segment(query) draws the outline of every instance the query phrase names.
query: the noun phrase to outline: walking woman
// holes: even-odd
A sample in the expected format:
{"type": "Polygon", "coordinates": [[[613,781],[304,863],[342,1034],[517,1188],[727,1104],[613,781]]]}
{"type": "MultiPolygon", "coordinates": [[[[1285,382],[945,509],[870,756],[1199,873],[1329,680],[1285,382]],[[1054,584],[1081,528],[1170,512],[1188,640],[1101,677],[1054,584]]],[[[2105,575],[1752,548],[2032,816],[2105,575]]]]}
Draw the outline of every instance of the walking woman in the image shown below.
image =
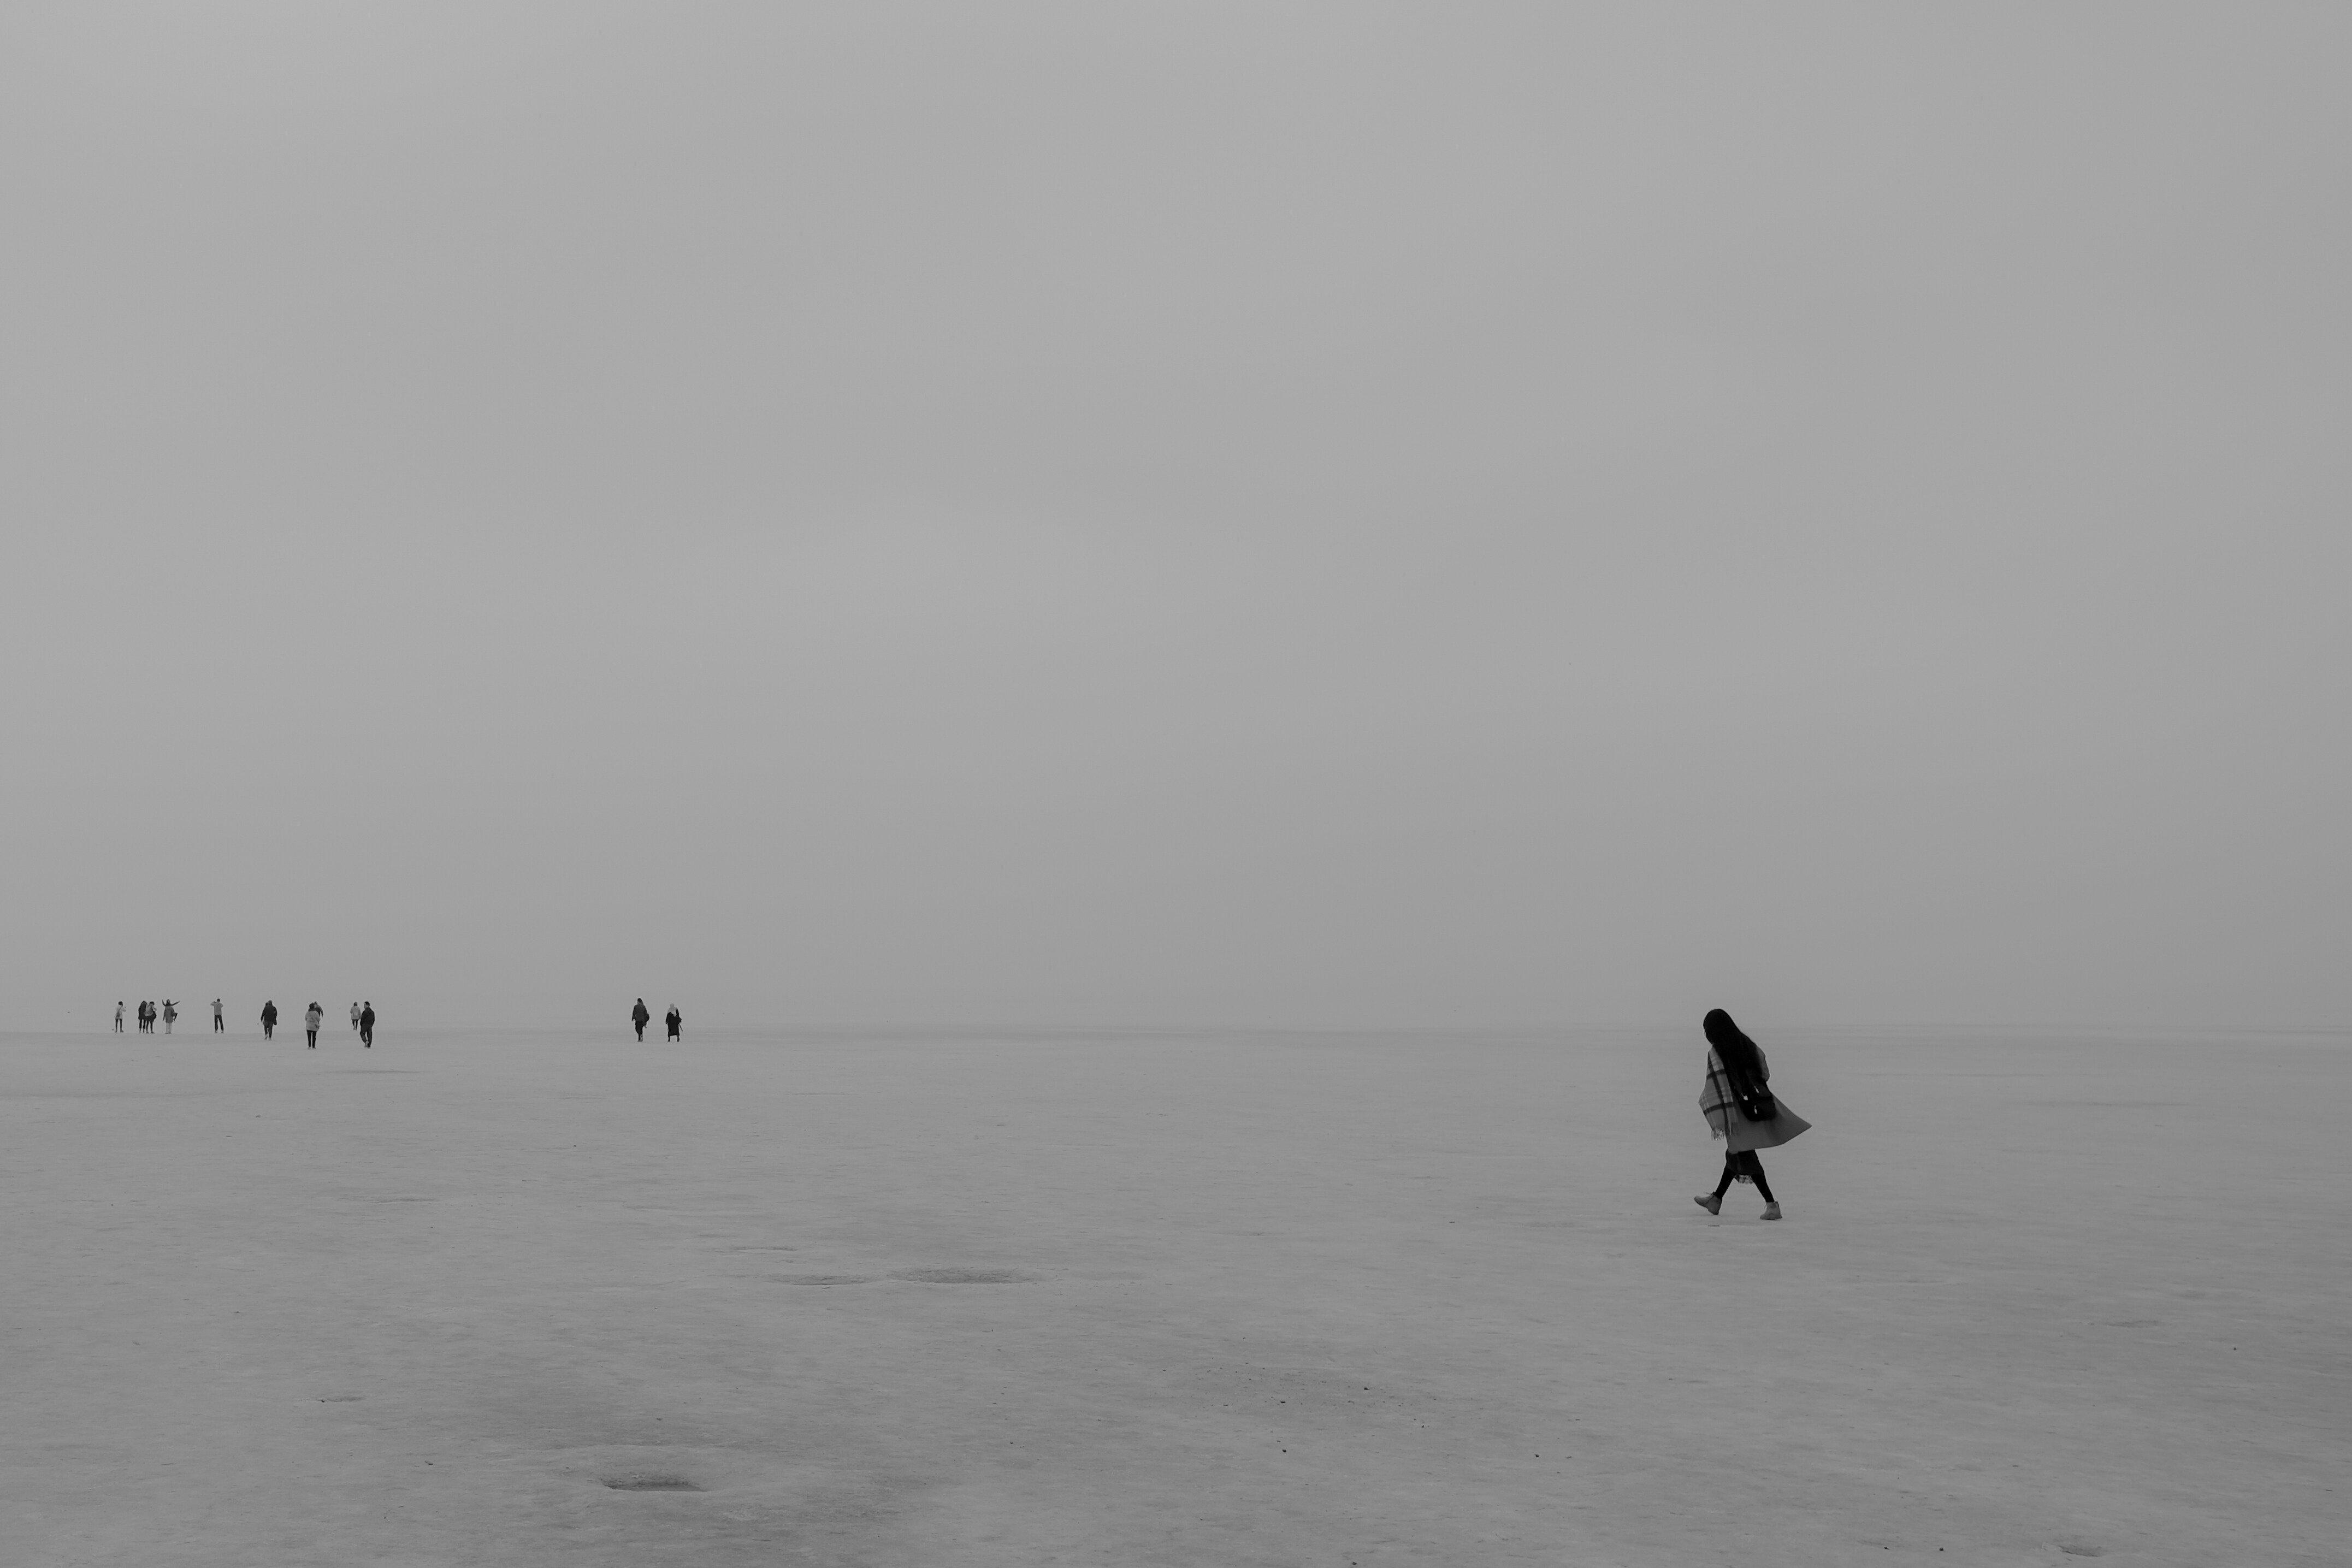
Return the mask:
{"type": "Polygon", "coordinates": [[[1724,1139],[1727,1146],[1723,1173],[1714,1192],[1693,1199],[1711,1215],[1718,1213],[1724,1196],[1735,1180],[1752,1182],[1767,1203],[1761,1218],[1779,1221],[1783,1214],[1766,1177],[1756,1151],[1787,1143],[1811,1126],[1769,1090],[1769,1068],[1761,1051],[1719,1008],[1706,1014],[1702,1026],[1709,1046],[1706,1083],[1700,1102],[1713,1137],[1724,1139]]]}
{"type": "Polygon", "coordinates": [[[314,1000],[308,1008],[305,1014],[305,1019],[309,1049],[315,1050],[318,1033],[323,1019],[323,1010],[320,1004],[314,1000]]]}

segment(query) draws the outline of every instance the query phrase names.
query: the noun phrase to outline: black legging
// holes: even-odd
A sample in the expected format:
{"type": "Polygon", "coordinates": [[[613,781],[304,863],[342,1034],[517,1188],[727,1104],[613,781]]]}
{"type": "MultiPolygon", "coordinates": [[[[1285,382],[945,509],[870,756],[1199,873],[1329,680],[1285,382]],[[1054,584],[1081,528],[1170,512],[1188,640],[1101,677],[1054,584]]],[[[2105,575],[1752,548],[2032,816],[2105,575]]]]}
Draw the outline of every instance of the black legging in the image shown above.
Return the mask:
{"type": "Polygon", "coordinates": [[[1743,1175],[1750,1178],[1767,1203],[1775,1201],[1758,1155],[1754,1151],[1727,1151],[1723,1174],[1714,1195],[1719,1201],[1738,1176],[1743,1175]]]}

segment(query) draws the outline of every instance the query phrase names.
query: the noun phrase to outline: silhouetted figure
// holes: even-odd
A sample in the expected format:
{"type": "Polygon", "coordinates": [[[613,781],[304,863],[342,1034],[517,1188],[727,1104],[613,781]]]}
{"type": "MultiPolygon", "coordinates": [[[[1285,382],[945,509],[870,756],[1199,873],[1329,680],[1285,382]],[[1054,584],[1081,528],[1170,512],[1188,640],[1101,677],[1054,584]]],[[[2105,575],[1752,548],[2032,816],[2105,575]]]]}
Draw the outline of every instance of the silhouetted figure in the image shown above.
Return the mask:
{"type": "Polygon", "coordinates": [[[167,1036],[173,1032],[173,1026],[178,1015],[175,1001],[167,998],[163,1004],[163,1017],[164,1024],[164,1032],[167,1036]]]}
{"type": "Polygon", "coordinates": [[[151,1032],[153,1018],[152,1004],[143,998],[137,1007],[135,1014],[138,1032],[144,1034],[151,1032]]]}
{"type": "Polygon", "coordinates": [[[1757,1155],[1758,1149],[1783,1145],[1811,1127],[1769,1089],[1769,1068],[1759,1048],[1738,1028],[1727,1013],[1718,1009],[1706,1013],[1702,1026],[1709,1045],[1706,1084],[1700,1102],[1713,1137],[1723,1138],[1727,1145],[1723,1173],[1715,1192],[1693,1199],[1711,1214],[1718,1213],[1723,1197],[1735,1180],[1752,1182],[1765,1200],[1764,1220],[1778,1220],[1783,1218],[1757,1155]]]}
{"type": "Polygon", "coordinates": [[[223,1013],[224,1003],[217,997],[212,1005],[213,1018],[215,1032],[225,1032],[225,1022],[223,1013]]]}
{"type": "Polygon", "coordinates": [[[114,1019],[113,1030],[118,1033],[125,1032],[125,1004],[119,1000],[114,1019]]]}
{"type": "Polygon", "coordinates": [[[635,1037],[638,1041],[642,1042],[645,1029],[649,1021],[651,1016],[641,996],[636,1001],[630,1015],[635,1028],[635,1037]]]}
{"type": "Polygon", "coordinates": [[[260,1015],[260,1021],[264,1030],[265,1040],[274,1039],[274,1029],[278,1018],[278,1011],[273,1000],[267,1000],[260,1015]]]}
{"type": "Polygon", "coordinates": [[[667,1040],[679,1040],[682,1025],[682,1014],[674,1003],[666,1015],[667,1040]]]}
{"type": "Polygon", "coordinates": [[[315,1000],[306,1009],[305,1019],[309,1049],[315,1050],[318,1033],[323,1020],[323,1009],[315,1000]]]}
{"type": "Polygon", "coordinates": [[[376,1015],[371,1002],[366,1002],[359,1015],[357,1025],[363,1047],[372,1049],[373,1034],[376,1019],[376,1015]]]}

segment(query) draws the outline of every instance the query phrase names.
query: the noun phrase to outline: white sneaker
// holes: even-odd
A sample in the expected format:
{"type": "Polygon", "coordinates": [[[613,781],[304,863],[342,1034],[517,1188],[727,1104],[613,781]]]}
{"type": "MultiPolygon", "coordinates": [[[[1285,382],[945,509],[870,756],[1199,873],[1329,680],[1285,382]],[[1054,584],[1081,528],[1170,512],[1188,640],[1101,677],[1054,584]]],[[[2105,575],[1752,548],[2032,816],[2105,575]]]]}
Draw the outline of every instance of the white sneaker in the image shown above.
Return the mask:
{"type": "Polygon", "coordinates": [[[1710,1215],[1719,1214],[1721,1198],[1718,1195],[1696,1195],[1693,1201],[1707,1211],[1710,1215]]]}
{"type": "Polygon", "coordinates": [[[1761,1217],[1762,1220],[1776,1221],[1782,1218],[1781,1207],[1777,1201],[1769,1201],[1761,1217]]]}

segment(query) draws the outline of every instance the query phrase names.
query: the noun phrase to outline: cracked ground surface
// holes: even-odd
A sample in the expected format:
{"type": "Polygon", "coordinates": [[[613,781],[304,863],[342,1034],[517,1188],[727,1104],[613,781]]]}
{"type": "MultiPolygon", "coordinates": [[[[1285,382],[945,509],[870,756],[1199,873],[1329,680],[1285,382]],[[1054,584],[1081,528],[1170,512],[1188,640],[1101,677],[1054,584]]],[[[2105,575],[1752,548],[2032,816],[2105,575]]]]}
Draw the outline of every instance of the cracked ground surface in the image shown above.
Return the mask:
{"type": "Polygon", "coordinates": [[[2352,1053],[2342,1036],[1760,1034],[1782,1091],[1816,1130],[1765,1161],[1790,1218],[1767,1226],[1743,1186],[1713,1221],[1691,1204],[1720,1160],[1696,1113],[1696,1031],[1547,1035],[708,1035],[677,1046],[550,1033],[384,1035],[374,1051],[251,1040],[17,1036],[0,1040],[1,1560],[22,1565],[1203,1563],[2339,1563],[2347,1559],[2352,1377],[2340,1331],[2352,1252],[2328,1177],[2352,1053]]]}

